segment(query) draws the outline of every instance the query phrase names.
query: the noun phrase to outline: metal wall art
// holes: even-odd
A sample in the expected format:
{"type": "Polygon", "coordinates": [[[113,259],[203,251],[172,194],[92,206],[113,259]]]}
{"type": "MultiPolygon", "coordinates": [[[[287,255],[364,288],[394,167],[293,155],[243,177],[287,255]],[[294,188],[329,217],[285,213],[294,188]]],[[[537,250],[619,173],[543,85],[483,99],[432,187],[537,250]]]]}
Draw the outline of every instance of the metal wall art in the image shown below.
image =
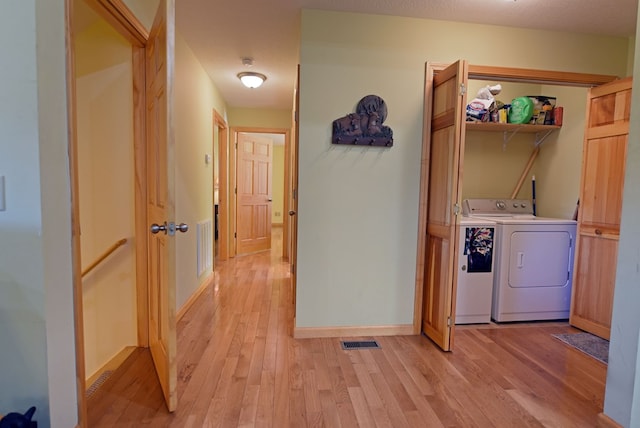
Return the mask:
{"type": "Polygon", "coordinates": [[[375,95],[367,95],[359,101],[356,107],[356,113],[351,113],[344,116],[333,121],[332,144],[339,144],[388,147],[393,145],[393,130],[387,126],[382,125],[387,116],[387,108],[383,99],[375,95]]]}

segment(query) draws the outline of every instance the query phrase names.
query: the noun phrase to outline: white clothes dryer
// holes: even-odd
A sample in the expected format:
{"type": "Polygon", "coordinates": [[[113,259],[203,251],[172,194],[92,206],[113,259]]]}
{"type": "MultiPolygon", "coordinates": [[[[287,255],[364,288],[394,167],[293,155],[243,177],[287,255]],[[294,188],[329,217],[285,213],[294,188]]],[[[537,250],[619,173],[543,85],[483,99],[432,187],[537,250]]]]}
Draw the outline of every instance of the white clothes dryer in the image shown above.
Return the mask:
{"type": "Polygon", "coordinates": [[[491,318],[492,294],[495,262],[494,249],[496,223],[492,220],[463,217],[460,223],[457,284],[455,319],[456,324],[490,323],[491,318]]]}
{"type": "Polygon", "coordinates": [[[571,292],[576,225],[574,220],[538,217],[533,215],[531,202],[527,200],[491,199],[468,199],[463,202],[463,214],[475,218],[486,218],[496,222],[496,261],[492,301],[492,319],[497,322],[569,319],[571,292]]]}

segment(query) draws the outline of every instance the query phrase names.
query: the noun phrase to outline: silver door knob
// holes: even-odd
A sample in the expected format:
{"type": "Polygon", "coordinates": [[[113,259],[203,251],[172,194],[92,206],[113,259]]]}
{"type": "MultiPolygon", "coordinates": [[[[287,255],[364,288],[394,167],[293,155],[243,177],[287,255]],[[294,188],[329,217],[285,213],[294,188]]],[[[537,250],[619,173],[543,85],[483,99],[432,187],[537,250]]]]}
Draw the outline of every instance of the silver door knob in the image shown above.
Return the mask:
{"type": "Polygon", "coordinates": [[[150,229],[151,233],[156,234],[162,231],[165,234],[167,234],[167,225],[166,221],[163,225],[159,225],[155,223],[151,225],[150,229]]]}
{"type": "Polygon", "coordinates": [[[291,210],[287,213],[291,216],[293,216],[297,213],[293,210],[291,210]]]}
{"type": "Polygon", "coordinates": [[[183,233],[187,232],[189,228],[187,224],[185,223],[181,223],[177,225],[176,226],[176,230],[177,230],[183,233]]]}

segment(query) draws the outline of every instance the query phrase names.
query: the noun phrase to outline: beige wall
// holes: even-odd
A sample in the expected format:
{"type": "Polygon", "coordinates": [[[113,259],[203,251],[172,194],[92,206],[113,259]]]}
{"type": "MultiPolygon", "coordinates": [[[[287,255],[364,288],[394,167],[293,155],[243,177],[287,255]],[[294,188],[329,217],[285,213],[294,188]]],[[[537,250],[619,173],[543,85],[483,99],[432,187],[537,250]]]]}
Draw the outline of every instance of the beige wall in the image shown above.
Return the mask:
{"type": "Polygon", "coordinates": [[[263,109],[241,108],[232,108],[229,109],[229,126],[234,127],[278,128],[290,129],[292,122],[292,115],[291,110],[263,109]]]}
{"type": "Polygon", "coordinates": [[[196,251],[197,247],[196,234],[196,223],[211,219],[213,227],[213,184],[214,172],[212,163],[205,163],[205,154],[214,154],[213,119],[213,110],[218,111],[221,115],[226,116],[226,105],[220,94],[183,38],[177,33],[176,37],[175,96],[174,112],[175,116],[176,168],[175,176],[176,206],[176,223],[186,222],[190,228],[189,232],[176,234],[176,309],[179,310],[187,300],[211,274],[211,268],[198,277],[196,251]]]}
{"type": "MultiPolygon", "coordinates": [[[[619,75],[627,73],[628,39],[603,37],[385,16],[304,10],[302,16],[300,112],[299,217],[297,327],[408,325],[413,321],[418,205],[425,61],[448,62],[463,58],[473,64],[521,67],[619,75]],[[335,146],[330,144],[331,121],[352,111],[359,99],[368,94],[380,95],[386,102],[389,112],[386,124],[394,130],[394,147],[388,149],[335,146]],[[372,36],[372,29],[379,29],[377,36],[372,36]]],[[[518,162],[525,162],[532,147],[517,147],[515,140],[505,156],[516,150],[518,162]]],[[[501,142],[487,142],[487,152],[501,151],[501,142]]],[[[569,187],[561,197],[575,202],[575,192],[569,187]]],[[[511,175],[517,175],[522,168],[514,160],[511,175]]],[[[509,177],[506,189],[511,189],[513,180],[509,177]]]]}
{"type": "Polygon", "coordinates": [[[83,297],[85,368],[87,379],[125,347],[137,345],[135,232],[132,69],[130,44],[104,21],[100,20],[76,36],[76,64],[79,77],[77,83],[78,167],[82,263],[85,268],[118,240],[125,238],[129,241],[83,278],[83,297]]]}

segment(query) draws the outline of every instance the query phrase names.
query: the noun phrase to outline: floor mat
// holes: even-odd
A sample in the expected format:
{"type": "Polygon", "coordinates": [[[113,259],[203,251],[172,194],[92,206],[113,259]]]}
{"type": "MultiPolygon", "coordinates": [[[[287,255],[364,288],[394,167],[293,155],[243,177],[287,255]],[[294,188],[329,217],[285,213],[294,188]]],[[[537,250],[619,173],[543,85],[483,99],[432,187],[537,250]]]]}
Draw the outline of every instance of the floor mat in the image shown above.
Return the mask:
{"type": "Polygon", "coordinates": [[[608,363],[609,341],[588,333],[573,333],[571,334],[553,334],[552,336],[606,364],[608,363]]]}

